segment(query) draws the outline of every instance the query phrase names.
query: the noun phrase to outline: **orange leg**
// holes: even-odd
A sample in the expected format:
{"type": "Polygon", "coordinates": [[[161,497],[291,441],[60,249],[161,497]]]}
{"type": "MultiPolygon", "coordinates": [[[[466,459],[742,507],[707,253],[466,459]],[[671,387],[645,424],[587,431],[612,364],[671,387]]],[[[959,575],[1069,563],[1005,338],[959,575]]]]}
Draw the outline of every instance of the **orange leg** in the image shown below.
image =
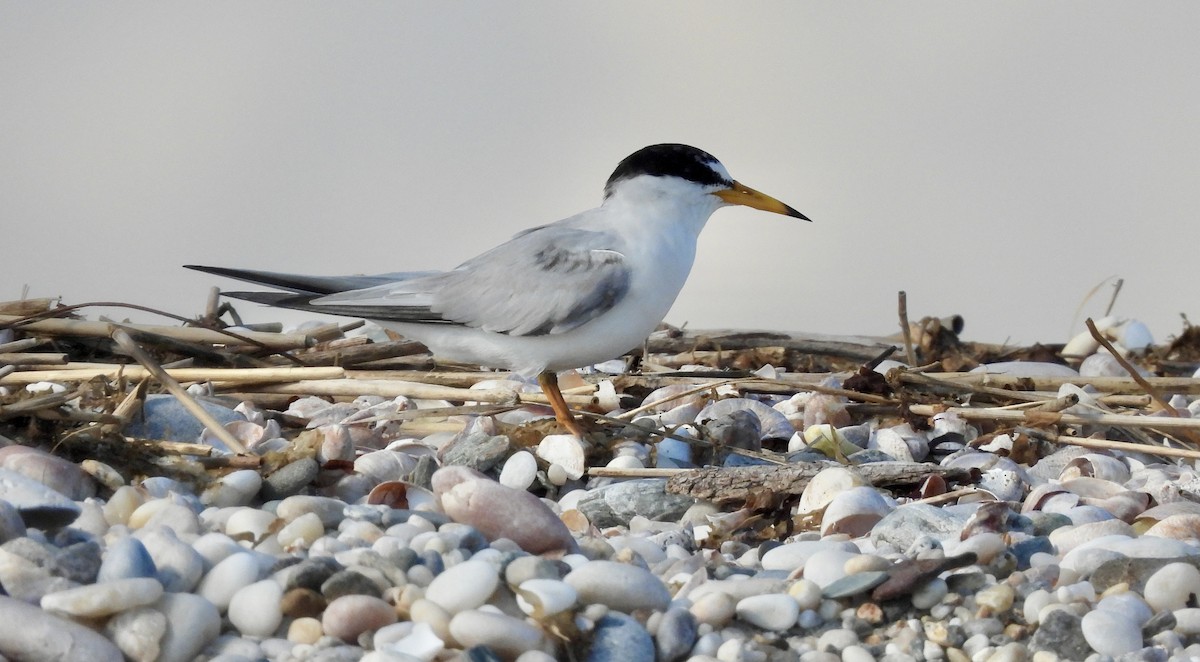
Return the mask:
{"type": "Polygon", "coordinates": [[[571,413],[559,388],[556,373],[550,371],[546,371],[539,374],[538,381],[544,393],[547,397],[559,423],[563,425],[569,433],[581,439],[584,439],[584,431],[571,413]]]}

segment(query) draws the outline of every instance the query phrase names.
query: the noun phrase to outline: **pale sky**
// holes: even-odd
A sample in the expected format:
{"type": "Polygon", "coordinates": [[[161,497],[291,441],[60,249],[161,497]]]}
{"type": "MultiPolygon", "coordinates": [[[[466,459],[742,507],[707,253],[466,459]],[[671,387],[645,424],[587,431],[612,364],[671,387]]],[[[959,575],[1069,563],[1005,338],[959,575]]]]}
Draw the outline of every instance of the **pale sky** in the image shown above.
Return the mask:
{"type": "MultiPolygon", "coordinates": [[[[521,231],[597,205],[605,180],[620,159],[648,143],[686,142],[715,154],[738,180],[783,200],[815,220],[809,224],[746,209],[719,210],[703,234],[692,277],[666,321],[696,328],[735,327],[845,334],[886,334],[896,331],[896,291],[907,290],[910,316],[962,314],[968,340],[1065,342],[1076,310],[1090,290],[1112,276],[1126,279],[1114,313],[1146,321],[1160,343],[1181,330],[1180,312],[1200,323],[1200,229],[1200,4],[1192,2],[646,3],[15,2],[0,2],[0,220],[3,268],[0,299],[60,295],[66,304],[115,299],[194,316],[202,311],[210,285],[238,289],[237,283],[179,268],[186,263],[329,274],[449,268],[521,231]]],[[[240,311],[255,322],[284,318],[272,310],[241,303],[240,311]]],[[[1101,316],[1109,288],[1082,309],[1101,316]]]]}

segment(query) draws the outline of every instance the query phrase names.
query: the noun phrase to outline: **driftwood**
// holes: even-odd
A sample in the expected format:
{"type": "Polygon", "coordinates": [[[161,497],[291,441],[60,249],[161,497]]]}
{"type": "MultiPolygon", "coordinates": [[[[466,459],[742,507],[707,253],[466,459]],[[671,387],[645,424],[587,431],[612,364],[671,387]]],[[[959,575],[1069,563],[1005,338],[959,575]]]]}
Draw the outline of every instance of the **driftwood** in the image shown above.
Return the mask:
{"type": "Polygon", "coordinates": [[[779,347],[807,354],[839,357],[860,361],[872,360],[892,344],[880,338],[796,333],[716,329],[697,333],[685,332],[675,334],[659,332],[651,335],[646,344],[647,351],[651,353],[680,353],[705,350],[730,351],[769,347],[779,347]]]}
{"type": "MultiPolygon", "coordinates": [[[[1040,377],[1020,377],[997,373],[962,372],[958,373],[937,373],[936,378],[946,385],[972,385],[1021,390],[1056,391],[1065,383],[1080,386],[1090,385],[1099,391],[1111,393],[1144,394],[1143,387],[1131,378],[1102,376],[1096,377],[1074,376],[1040,377]]],[[[1144,377],[1145,382],[1162,391],[1177,393],[1200,394],[1200,379],[1180,377],[1144,377]]],[[[901,373],[901,381],[920,384],[929,382],[917,373],[901,373]]]]}
{"type": "MultiPolygon", "coordinates": [[[[716,502],[744,500],[765,492],[777,495],[799,495],[815,475],[825,468],[838,465],[834,463],[804,463],[779,466],[758,466],[685,470],[668,478],[666,491],[716,502]]],[[[937,475],[949,481],[961,482],[971,480],[973,476],[969,470],[945,468],[930,464],[890,462],[879,462],[848,467],[861,475],[869,484],[882,487],[914,485],[933,475],[937,475]]]]}

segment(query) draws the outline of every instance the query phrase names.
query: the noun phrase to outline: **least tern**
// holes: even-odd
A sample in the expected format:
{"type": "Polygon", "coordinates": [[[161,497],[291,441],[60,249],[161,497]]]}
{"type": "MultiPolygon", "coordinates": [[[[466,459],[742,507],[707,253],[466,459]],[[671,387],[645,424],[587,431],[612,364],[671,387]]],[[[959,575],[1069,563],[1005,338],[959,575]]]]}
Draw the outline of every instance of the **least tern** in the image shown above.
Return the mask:
{"type": "Polygon", "coordinates": [[[289,292],[224,292],[228,296],[285,308],[366,318],[426,345],[436,356],[537,377],[560,424],[580,438],[584,433],[568,409],[557,384],[556,371],[578,368],[611,359],[639,346],[665,317],[690,274],[699,235],[712,213],[723,206],[741,205],[805,220],[810,220],[788,205],[735,181],[715,157],[697,148],[678,144],[659,144],[640,149],[620,162],[606,183],[601,206],[554,223],[525,230],[508,241],[446,272],[411,272],[366,276],[324,277],[191,265],[187,268],[282,289],[289,292]]]}

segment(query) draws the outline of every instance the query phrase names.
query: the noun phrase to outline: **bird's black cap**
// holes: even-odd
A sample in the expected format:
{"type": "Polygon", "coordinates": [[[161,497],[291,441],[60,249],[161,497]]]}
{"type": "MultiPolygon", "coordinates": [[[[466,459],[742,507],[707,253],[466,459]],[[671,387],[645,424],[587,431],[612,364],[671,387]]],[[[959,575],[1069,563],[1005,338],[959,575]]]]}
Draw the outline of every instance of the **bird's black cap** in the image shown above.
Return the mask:
{"type": "Polygon", "coordinates": [[[643,148],[632,154],[620,162],[606,183],[605,190],[606,197],[611,194],[613,186],[620,181],[642,175],[667,176],[677,177],[706,186],[730,185],[732,182],[712,167],[720,162],[712,155],[697,148],[681,144],[659,144],[643,148]]]}

